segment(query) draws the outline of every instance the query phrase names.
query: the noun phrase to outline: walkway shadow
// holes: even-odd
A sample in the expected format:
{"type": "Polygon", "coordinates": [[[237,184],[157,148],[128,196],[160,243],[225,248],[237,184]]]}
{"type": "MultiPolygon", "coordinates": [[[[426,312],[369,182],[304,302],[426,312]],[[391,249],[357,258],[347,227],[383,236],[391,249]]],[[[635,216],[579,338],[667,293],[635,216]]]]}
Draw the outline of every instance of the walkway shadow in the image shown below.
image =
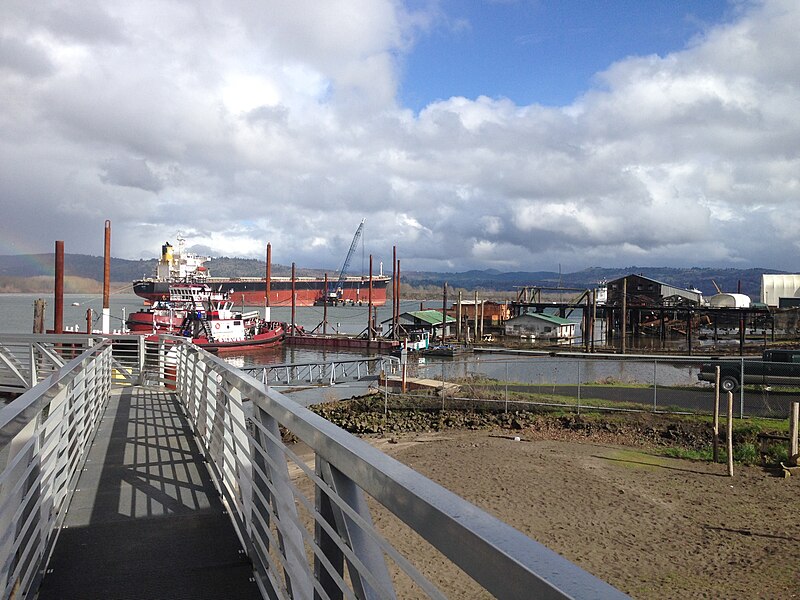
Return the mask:
{"type": "Polygon", "coordinates": [[[713,477],[727,477],[727,473],[712,473],[698,470],[666,465],[662,463],[641,461],[628,459],[618,458],[596,455],[591,455],[591,457],[603,460],[639,465],[663,469],[689,473],[713,477]]]}
{"type": "Polygon", "coordinates": [[[743,529],[720,527],[718,526],[704,525],[703,529],[721,532],[734,533],[750,537],[757,537],[771,539],[791,541],[800,543],[800,538],[791,536],[779,535],[774,534],[757,532],[747,529],[743,529]]]}

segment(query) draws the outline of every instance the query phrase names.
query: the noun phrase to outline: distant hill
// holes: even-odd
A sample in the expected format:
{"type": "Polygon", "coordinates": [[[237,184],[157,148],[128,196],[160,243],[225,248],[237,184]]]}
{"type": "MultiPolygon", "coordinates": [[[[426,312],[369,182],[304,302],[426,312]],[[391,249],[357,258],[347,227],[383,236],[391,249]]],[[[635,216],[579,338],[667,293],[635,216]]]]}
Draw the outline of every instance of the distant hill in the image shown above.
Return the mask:
{"type": "MultiPolygon", "coordinates": [[[[697,288],[707,296],[715,294],[714,281],[724,292],[737,292],[741,283],[741,292],[755,299],[759,298],[762,273],[785,273],[770,269],[737,269],[644,267],[633,266],[621,268],[603,268],[595,267],[571,273],[561,273],[546,271],[524,272],[502,272],[492,269],[450,273],[415,271],[405,271],[402,275],[403,282],[414,287],[441,286],[446,280],[451,287],[497,291],[510,291],[522,286],[558,287],[583,289],[596,287],[599,282],[613,280],[631,274],[639,274],[681,288],[697,288]]],[[[50,253],[33,255],[0,255],[0,277],[21,277],[54,276],[54,255],[50,253]]],[[[206,263],[212,275],[224,277],[264,276],[266,266],[263,260],[229,257],[217,257],[206,263]]],[[[127,282],[154,275],[157,260],[131,260],[111,258],[111,279],[115,282],[127,282]]],[[[103,273],[103,257],[66,253],[65,258],[65,275],[102,281],[103,273]]],[[[291,266],[272,264],[272,275],[287,276],[291,274],[291,266]]],[[[324,270],[298,268],[297,276],[322,276],[324,270]]],[[[333,277],[335,273],[329,270],[328,275],[333,277]]]]}
{"type": "Polygon", "coordinates": [[[698,288],[707,297],[716,293],[714,282],[725,292],[737,292],[741,284],[741,292],[756,300],[760,295],[761,275],[765,273],[785,273],[781,271],[766,269],[735,269],[644,267],[632,266],[623,268],[603,268],[595,267],[571,273],[561,273],[544,271],[530,272],[500,272],[495,270],[473,271],[454,273],[421,272],[407,271],[402,276],[405,283],[418,287],[427,286],[441,286],[446,280],[449,285],[468,289],[507,290],[525,286],[554,287],[584,289],[596,287],[601,281],[611,281],[632,274],[639,274],[670,285],[686,289],[698,288]]]}

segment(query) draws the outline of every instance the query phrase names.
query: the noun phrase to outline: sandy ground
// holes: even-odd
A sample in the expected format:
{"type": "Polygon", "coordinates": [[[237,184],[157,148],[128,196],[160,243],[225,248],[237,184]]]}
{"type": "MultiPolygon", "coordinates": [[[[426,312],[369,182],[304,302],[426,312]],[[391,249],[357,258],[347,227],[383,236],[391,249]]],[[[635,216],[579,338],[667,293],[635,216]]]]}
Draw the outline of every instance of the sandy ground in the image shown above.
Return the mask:
{"type": "MultiPolygon", "coordinates": [[[[523,430],[517,443],[507,431],[453,432],[403,436],[393,444],[384,439],[370,440],[381,449],[636,598],[800,598],[800,477],[780,478],[755,467],[737,467],[733,479],[726,476],[725,466],[660,457],[645,450],[614,445],[608,440],[565,436],[558,440],[544,439],[540,433],[523,430]]],[[[405,533],[397,537],[393,517],[373,507],[376,524],[402,550],[409,551],[423,570],[444,585],[449,598],[480,597],[466,578],[450,571],[427,545],[405,533]]],[[[398,583],[398,597],[423,597],[398,583]]]]}

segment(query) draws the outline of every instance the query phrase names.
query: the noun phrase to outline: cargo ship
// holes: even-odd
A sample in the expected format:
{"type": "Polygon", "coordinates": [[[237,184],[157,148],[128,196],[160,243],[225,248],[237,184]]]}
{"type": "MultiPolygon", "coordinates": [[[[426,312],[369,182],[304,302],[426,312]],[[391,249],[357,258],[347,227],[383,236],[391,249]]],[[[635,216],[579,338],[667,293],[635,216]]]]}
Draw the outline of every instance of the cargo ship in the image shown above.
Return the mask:
{"type": "MultiPolygon", "coordinates": [[[[178,238],[178,245],[176,249],[168,242],[164,244],[154,277],[133,281],[133,292],[150,303],[168,301],[170,294],[170,285],[177,283],[203,283],[222,293],[228,294],[234,303],[249,306],[265,306],[266,277],[212,277],[209,270],[203,265],[212,258],[186,252],[184,238],[178,238]]],[[[327,299],[328,305],[366,305],[369,300],[369,277],[359,276],[348,276],[330,280],[326,291],[324,277],[296,277],[294,281],[295,306],[310,306],[322,304],[327,299]]],[[[292,305],[292,277],[274,277],[270,278],[269,305],[273,307],[292,305]]],[[[384,306],[387,300],[387,289],[390,278],[381,274],[372,277],[372,303],[376,306],[384,306]]]]}

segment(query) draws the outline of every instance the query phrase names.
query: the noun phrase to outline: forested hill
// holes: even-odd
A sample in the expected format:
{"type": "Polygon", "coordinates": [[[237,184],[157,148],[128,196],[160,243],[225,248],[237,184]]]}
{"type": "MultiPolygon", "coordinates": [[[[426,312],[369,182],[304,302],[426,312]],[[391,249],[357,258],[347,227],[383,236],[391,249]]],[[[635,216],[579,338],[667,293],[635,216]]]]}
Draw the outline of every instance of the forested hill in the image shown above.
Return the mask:
{"type": "MultiPolygon", "coordinates": [[[[592,268],[570,273],[561,273],[547,271],[525,272],[502,272],[495,270],[476,270],[454,273],[406,271],[402,274],[403,283],[416,287],[441,286],[446,280],[450,286],[470,290],[474,289],[508,291],[520,286],[558,287],[583,289],[596,287],[599,282],[612,280],[631,274],[639,274],[681,288],[697,288],[707,296],[715,293],[714,281],[724,292],[736,292],[741,282],[741,291],[755,299],[759,298],[762,273],[783,273],[768,269],[732,269],[644,267],[633,266],[621,268],[592,268]]],[[[20,277],[53,276],[55,256],[51,254],[0,256],[0,277],[20,277]]],[[[266,262],[254,259],[219,257],[206,263],[212,275],[225,277],[264,276],[266,262]]],[[[111,258],[111,279],[115,282],[126,282],[154,275],[157,260],[131,260],[111,258]]],[[[66,253],[65,258],[65,275],[102,280],[103,274],[103,257],[66,253]]],[[[289,266],[273,264],[272,269],[273,276],[289,276],[291,271],[289,266]]],[[[324,274],[322,269],[297,269],[298,276],[324,274]]],[[[328,275],[332,277],[336,274],[329,270],[328,275]]]]}
{"type": "Polygon", "coordinates": [[[706,297],[716,293],[715,282],[723,292],[737,292],[741,284],[741,292],[756,300],[760,297],[761,275],[765,273],[783,273],[783,271],[757,268],[751,269],[679,268],[630,266],[622,268],[591,268],[571,273],[561,273],[545,271],[533,272],[502,272],[494,270],[470,271],[455,273],[415,272],[404,272],[402,276],[404,282],[417,287],[437,285],[441,286],[445,280],[451,286],[473,289],[509,290],[523,286],[554,287],[584,289],[597,287],[598,283],[617,279],[632,274],[637,274],[684,289],[698,288],[706,297]]]}

